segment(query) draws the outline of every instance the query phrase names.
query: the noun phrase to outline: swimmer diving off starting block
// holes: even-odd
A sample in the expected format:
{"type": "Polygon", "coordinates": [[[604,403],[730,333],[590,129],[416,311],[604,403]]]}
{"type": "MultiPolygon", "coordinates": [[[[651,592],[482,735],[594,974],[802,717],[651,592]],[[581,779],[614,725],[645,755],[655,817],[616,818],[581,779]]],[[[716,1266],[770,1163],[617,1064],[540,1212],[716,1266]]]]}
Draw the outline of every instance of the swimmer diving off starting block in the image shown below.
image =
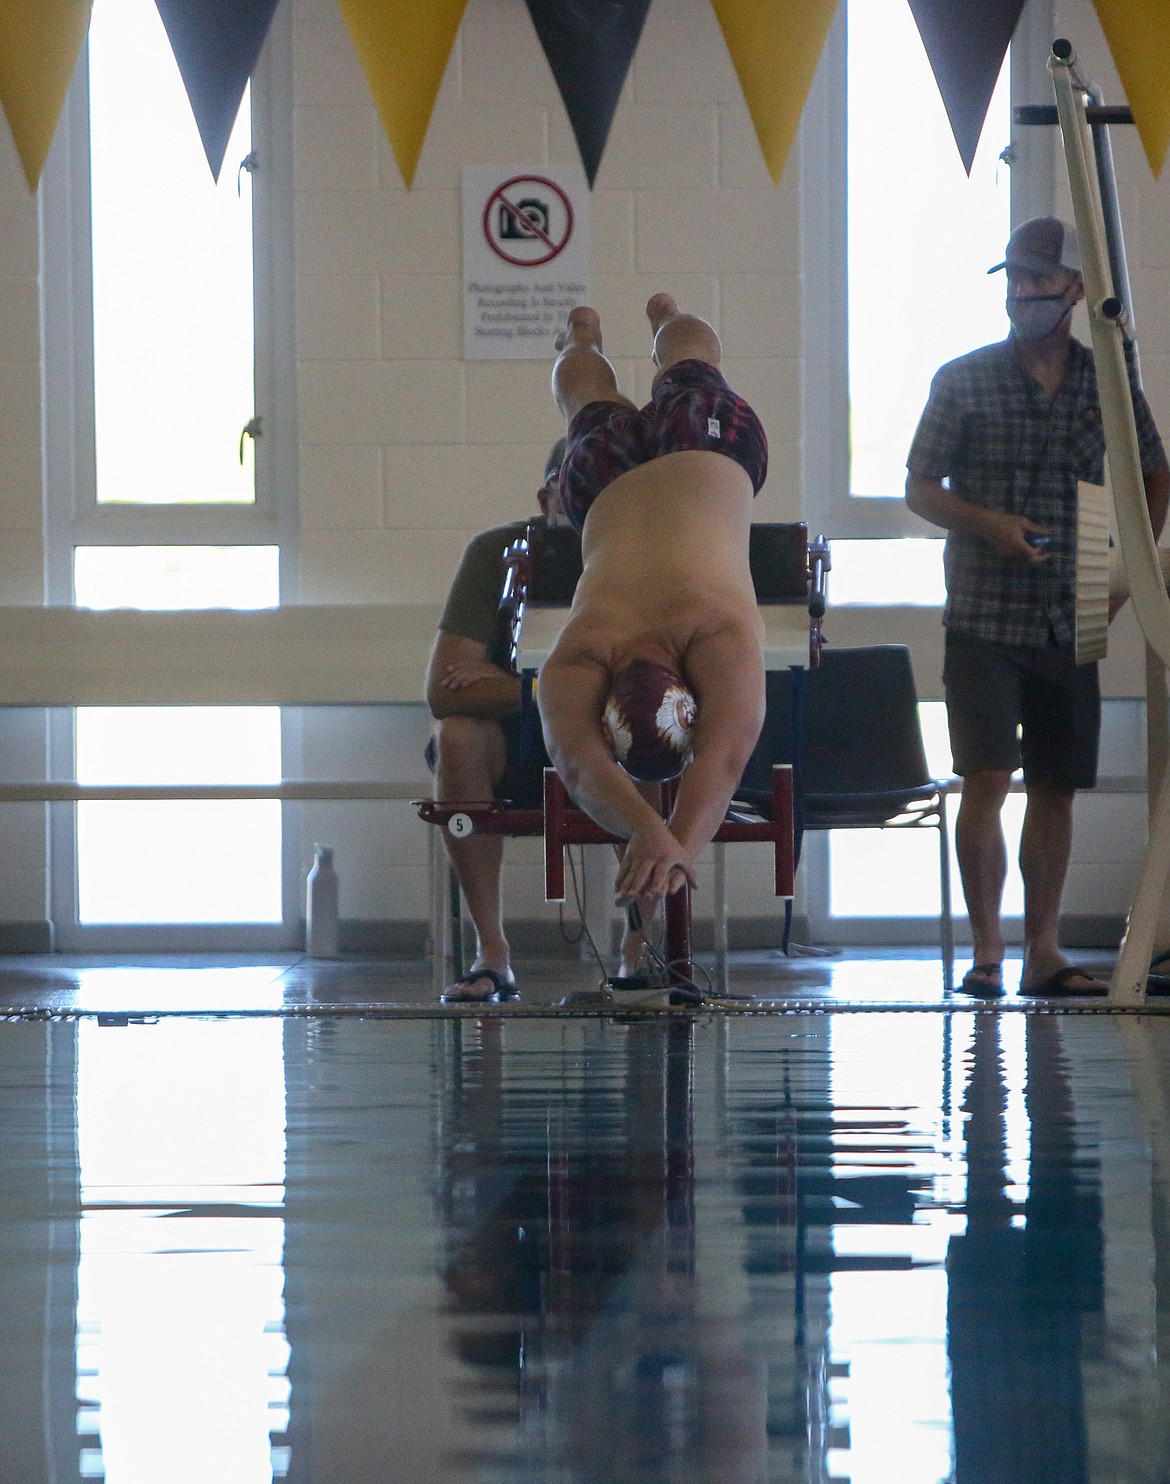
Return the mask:
{"type": "Polygon", "coordinates": [[[540,674],[537,695],[549,755],[574,801],[605,829],[626,840],[616,884],[620,904],[658,897],[696,883],[695,858],[719,828],[762,728],[765,696],[762,624],[748,558],[752,502],[766,475],[767,443],[759,419],[719,373],[720,339],[705,320],[681,312],[671,296],[657,293],[647,304],[657,370],[649,404],[641,410],[619,393],[613,367],[603,354],[599,315],[587,306],[574,307],[558,340],[551,390],[568,426],[560,480],[561,505],[582,536],[583,571],[567,621],[540,674]],[[655,809],[656,783],[683,772],[669,820],[655,809]]]}

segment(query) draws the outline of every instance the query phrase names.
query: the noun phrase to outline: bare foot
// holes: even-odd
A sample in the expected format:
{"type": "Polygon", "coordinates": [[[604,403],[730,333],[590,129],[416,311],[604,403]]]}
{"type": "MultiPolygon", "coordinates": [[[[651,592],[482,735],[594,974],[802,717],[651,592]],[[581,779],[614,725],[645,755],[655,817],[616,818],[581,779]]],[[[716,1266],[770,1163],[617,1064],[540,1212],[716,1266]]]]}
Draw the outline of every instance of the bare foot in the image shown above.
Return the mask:
{"type": "Polygon", "coordinates": [[[711,325],[700,317],[680,311],[676,299],[664,292],[653,295],[647,302],[646,310],[653,332],[652,361],[663,370],[680,360],[697,358],[717,367],[720,361],[721,349],[718,336],[711,325]]]}
{"type": "Polygon", "coordinates": [[[1020,983],[1020,994],[1043,997],[1076,996],[1102,996],[1108,994],[1108,985],[1070,963],[1063,954],[1031,957],[1026,961],[1020,983]]]}
{"type": "Polygon", "coordinates": [[[554,348],[559,352],[567,349],[582,348],[601,350],[602,344],[600,317],[596,310],[588,306],[580,305],[570,310],[565,328],[558,333],[554,342],[554,348]]]}
{"type": "Polygon", "coordinates": [[[652,296],[646,306],[646,312],[651,324],[652,330],[656,334],[666,320],[676,316],[680,313],[676,300],[670,294],[662,292],[652,296]]]}

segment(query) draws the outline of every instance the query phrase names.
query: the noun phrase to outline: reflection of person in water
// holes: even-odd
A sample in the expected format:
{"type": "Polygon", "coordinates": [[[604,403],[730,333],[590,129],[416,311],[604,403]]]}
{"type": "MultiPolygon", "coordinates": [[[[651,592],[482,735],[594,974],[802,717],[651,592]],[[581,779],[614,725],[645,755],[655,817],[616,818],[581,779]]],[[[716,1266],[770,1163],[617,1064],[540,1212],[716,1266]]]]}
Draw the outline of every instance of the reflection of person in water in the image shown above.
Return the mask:
{"type": "Polygon", "coordinates": [[[951,1239],[948,1255],[948,1333],[955,1454],[955,1484],[1088,1484],[1087,1443],[1082,1367],[1083,1315],[1102,1308],[1102,1238],[1099,1188],[1086,1182],[1086,1154],[1076,1147],[1071,1096],[1062,1061],[1059,1025],[1055,1019],[1028,1015],[1026,1106],[1032,1134],[1028,1194],[1021,1212],[1006,1186],[1006,1096],[997,1017],[976,1015],[974,1051],[965,1099],[967,1176],[966,1233],[951,1239]]]}
{"type": "Polygon", "coordinates": [[[518,1474],[528,1437],[544,1465],[571,1468],[573,1477],[607,1482],[668,1475],[721,1484],[755,1484],[767,1464],[766,1379],[737,1328],[703,1323],[697,1312],[690,1024],[613,1027],[611,1055],[593,1050],[576,1085],[558,1086],[547,1109],[531,1078],[538,1065],[528,1056],[511,1077],[501,1020],[450,1023],[442,1032],[454,1039],[441,1142],[440,1206],[449,1244],[442,1276],[448,1295],[455,1351],[477,1382],[469,1407],[520,1428],[505,1446],[518,1474]]]}

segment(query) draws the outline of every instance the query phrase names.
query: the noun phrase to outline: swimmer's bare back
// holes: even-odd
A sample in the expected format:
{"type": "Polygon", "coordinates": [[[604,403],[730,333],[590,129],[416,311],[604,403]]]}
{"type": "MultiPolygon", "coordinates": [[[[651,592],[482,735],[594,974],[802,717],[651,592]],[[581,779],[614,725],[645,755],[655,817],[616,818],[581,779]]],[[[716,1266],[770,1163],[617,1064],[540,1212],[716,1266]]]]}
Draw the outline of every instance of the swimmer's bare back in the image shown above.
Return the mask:
{"type": "Polygon", "coordinates": [[[602,491],[589,510],[582,535],[583,572],[575,608],[621,600],[651,614],[674,600],[756,608],[748,556],[753,499],[750,479],[741,467],[718,452],[688,451],[664,455],[621,475],[602,491]]]}

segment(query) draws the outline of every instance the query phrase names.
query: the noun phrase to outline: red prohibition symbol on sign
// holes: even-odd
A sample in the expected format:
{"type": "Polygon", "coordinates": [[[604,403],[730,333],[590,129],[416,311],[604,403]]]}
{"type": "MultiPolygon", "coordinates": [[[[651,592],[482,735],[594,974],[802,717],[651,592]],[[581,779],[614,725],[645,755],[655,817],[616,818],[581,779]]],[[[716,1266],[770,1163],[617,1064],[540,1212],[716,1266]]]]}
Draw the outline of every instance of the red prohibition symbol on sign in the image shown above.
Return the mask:
{"type": "Polygon", "coordinates": [[[546,177],[519,175],[506,180],[489,195],[483,214],[483,232],[489,246],[497,256],[512,265],[530,267],[545,265],[561,253],[571,238],[574,218],[570,199],[562,188],[546,177]],[[555,220],[563,214],[563,221],[555,220]]]}

